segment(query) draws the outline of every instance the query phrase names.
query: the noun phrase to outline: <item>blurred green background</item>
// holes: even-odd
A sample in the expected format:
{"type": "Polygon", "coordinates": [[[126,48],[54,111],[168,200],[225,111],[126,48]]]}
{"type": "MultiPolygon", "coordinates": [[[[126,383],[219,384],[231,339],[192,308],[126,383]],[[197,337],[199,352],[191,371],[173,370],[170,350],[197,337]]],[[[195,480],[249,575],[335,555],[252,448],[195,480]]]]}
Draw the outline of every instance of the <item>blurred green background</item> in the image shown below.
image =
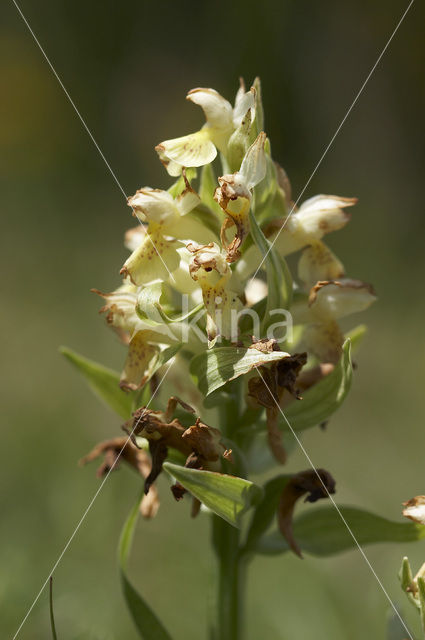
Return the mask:
{"type": "MultiPolygon", "coordinates": [[[[2,494],[0,561],[0,625],[2,638],[12,636],[99,485],[92,468],[78,469],[76,461],[100,439],[119,433],[119,421],[96,401],[57,351],[62,342],[119,370],[125,353],[97,313],[99,302],[89,289],[112,290],[119,282],[118,271],[125,257],[122,234],[132,223],[128,206],[10,0],[1,6],[1,95],[0,139],[3,285],[2,342],[2,461],[0,467],[2,494]]],[[[135,1],[21,0],[21,7],[127,193],[145,185],[167,187],[168,178],[152,149],[159,141],[195,130],[202,121],[201,111],[184,101],[186,91],[197,86],[213,86],[232,101],[240,75],[262,77],[266,120],[275,158],[284,164],[297,197],[401,15],[408,2],[327,1],[197,2],[135,1]]],[[[359,357],[354,387],[349,399],[325,431],[308,431],[303,441],[316,465],[330,469],[337,480],[337,501],[366,507],[393,519],[400,519],[401,501],[425,492],[424,459],[424,304],[422,278],[424,271],[422,186],[424,85],[423,5],[417,0],[304,195],[323,193],[360,197],[349,227],[328,239],[351,275],[374,283],[380,300],[365,316],[371,329],[359,357]]],[[[247,639],[384,640],[388,603],[358,551],[327,560],[286,556],[255,560],[249,574],[247,639]]],[[[55,573],[55,603],[59,638],[134,639],[136,634],[121,598],[116,563],[118,532],[140,488],[132,473],[124,468],[109,479],[55,573]]],[[[161,481],[162,507],[156,520],[139,524],[130,576],[178,637],[202,640],[212,562],[207,517],[189,521],[189,503],[175,504],[161,481]]],[[[414,567],[425,561],[425,544],[371,546],[366,552],[389,593],[400,605],[414,631],[418,629],[416,617],[400,591],[396,574],[403,554],[408,554],[414,567]]],[[[48,605],[45,591],[19,635],[22,640],[48,637],[48,605]]],[[[309,467],[299,452],[289,462],[293,471],[309,467]]]]}

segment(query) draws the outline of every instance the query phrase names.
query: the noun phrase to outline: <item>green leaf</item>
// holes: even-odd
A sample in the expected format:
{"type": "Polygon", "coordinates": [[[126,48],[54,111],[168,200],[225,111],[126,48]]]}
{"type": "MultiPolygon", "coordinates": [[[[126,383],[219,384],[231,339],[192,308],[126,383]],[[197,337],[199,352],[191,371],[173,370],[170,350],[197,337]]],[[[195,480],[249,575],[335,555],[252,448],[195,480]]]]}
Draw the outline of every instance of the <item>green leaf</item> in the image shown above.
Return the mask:
{"type": "Polygon", "coordinates": [[[264,492],[262,499],[256,507],[254,513],[248,532],[245,546],[245,550],[254,549],[258,540],[268,529],[276,515],[277,507],[282,491],[292,476],[288,474],[275,477],[266,483],[263,488],[264,492]]]}
{"type": "Polygon", "coordinates": [[[164,467],[170,475],[177,479],[188,491],[216,514],[235,527],[240,527],[241,519],[248,509],[259,501],[262,496],[262,489],[250,481],[234,476],[213,472],[191,469],[165,462],[164,467]]]}
{"type": "MultiPolygon", "coordinates": [[[[343,344],[343,351],[341,359],[332,372],[304,393],[302,400],[292,402],[284,411],[286,417],[293,430],[299,431],[313,427],[325,421],[341,406],[349,391],[352,379],[352,369],[350,353],[350,339],[343,344]]],[[[283,429],[288,430],[288,425],[282,416],[279,423],[283,429]]]]}
{"type": "Polygon", "coordinates": [[[268,290],[267,301],[266,307],[261,326],[262,336],[264,336],[268,327],[275,322],[282,320],[278,314],[272,315],[271,312],[289,309],[292,298],[292,291],[293,287],[291,274],[285,260],[279,256],[265,236],[259,226],[251,208],[249,215],[250,219],[250,227],[252,236],[256,245],[264,258],[264,264],[266,269],[268,290]]]}
{"type": "Polygon", "coordinates": [[[138,519],[139,511],[139,506],[142,496],[140,496],[130,513],[124,525],[119,542],[118,556],[121,582],[124,596],[127,605],[140,636],[145,640],[171,640],[171,637],[152,610],[141,597],[126,576],[128,559],[130,552],[136,524],[138,519]]]}
{"type": "Polygon", "coordinates": [[[200,391],[206,396],[222,386],[227,382],[247,373],[255,367],[271,362],[281,360],[289,355],[285,352],[274,351],[270,353],[262,353],[256,349],[237,347],[218,347],[199,354],[192,359],[190,366],[191,373],[197,378],[200,391]]]}
{"type": "Polygon", "coordinates": [[[61,347],[60,351],[78,370],[86,380],[94,393],[108,406],[123,418],[128,419],[131,415],[132,410],[133,394],[124,392],[119,386],[120,378],[120,374],[94,361],[90,360],[71,350],[66,347],[61,347]]]}
{"type": "MultiPolygon", "coordinates": [[[[316,556],[327,557],[348,550],[357,546],[341,517],[333,505],[327,506],[306,511],[295,519],[293,529],[295,538],[302,550],[316,556]]],[[[374,543],[393,542],[407,542],[419,540],[425,537],[425,526],[410,522],[395,522],[361,509],[342,505],[339,509],[358,542],[361,546],[374,543]]],[[[268,554],[279,554],[289,550],[287,543],[280,532],[276,531],[262,538],[258,543],[256,548],[259,553],[268,554]]]]}

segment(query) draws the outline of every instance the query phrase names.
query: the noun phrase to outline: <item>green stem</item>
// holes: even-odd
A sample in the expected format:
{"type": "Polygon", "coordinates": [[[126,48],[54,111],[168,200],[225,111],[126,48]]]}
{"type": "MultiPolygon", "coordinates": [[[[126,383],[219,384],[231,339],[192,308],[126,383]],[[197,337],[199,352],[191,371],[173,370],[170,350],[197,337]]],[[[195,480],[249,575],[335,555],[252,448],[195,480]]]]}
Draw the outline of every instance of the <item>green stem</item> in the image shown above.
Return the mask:
{"type": "MultiPolygon", "coordinates": [[[[240,531],[218,516],[212,515],[212,543],[216,558],[216,566],[214,586],[215,590],[213,617],[211,628],[211,640],[241,640],[243,636],[243,608],[246,562],[240,551],[240,531]]],[[[223,403],[219,408],[220,420],[220,429],[224,437],[233,438],[240,418],[241,390],[237,380],[233,385],[233,392],[228,401],[223,403]]],[[[236,475],[243,475],[237,464],[230,465],[224,463],[224,472],[236,475]]]]}
{"type": "Polygon", "coordinates": [[[212,516],[212,539],[217,561],[215,581],[216,594],[214,604],[214,617],[211,636],[213,640],[241,640],[244,634],[242,630],[245,569],[245,562],[239,551],[240,531],[217,516],[212,516]]]}
{"type": "Polygon", "coordinates": [[[57,637],[55,625],[53,609],[53,578],[54,577],[50,576],[49,585],[49,597],[50,613],[50,617],[51,631],[53,640],[57,640],[57,637]]]}

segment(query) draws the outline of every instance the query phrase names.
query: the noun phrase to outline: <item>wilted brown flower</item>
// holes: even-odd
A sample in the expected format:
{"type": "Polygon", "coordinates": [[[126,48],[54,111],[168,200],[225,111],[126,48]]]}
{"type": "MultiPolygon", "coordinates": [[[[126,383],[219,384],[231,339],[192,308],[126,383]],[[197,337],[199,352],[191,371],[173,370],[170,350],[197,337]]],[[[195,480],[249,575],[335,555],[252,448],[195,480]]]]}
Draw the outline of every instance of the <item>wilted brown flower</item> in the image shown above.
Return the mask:
{"type": "Polygon", "coordinates": [[[303,495],[308,494],[305,499],[305,502],[315,502],[320,499],[329,497],[329,494],[335,494],[335,481],[330,473],[323,469],[310,469],[294,475],[284,488],[279,502],[278,511],[278,524],[281,532],[296,555],[302,557],[301,551],[294,537],[292,524],[294,509],[297,502],[303,495]]]}
{"type": "MultiPolygon", "coordinates": [[[[307,353],[300,353],[285,358],[268,366],[258,368],[259,375],[250,379],[248,383],[248,396],[252,398],[260,405],[266,408],[266,412],[269,446],[276,460],[282,464],[286,463],[286,452],[283,445],[282,435],[278,425],[281,402],[285,391],[299,399],[300,397],[296,385],[298,374],[307,361],[307,353]]],[[[279,348],[274,340],[255,341],[251,347],[263,352],[269,352],[279,350],[279,348]]]]}
{"type": "MultiPolygon", "coordinates": [[[[97,476],[102,477],[106,475],[112,470],[117,470],[122,459],[133,468],[145,479],[150,472],[151,465],[149,455],[143,450],[136,447],[126,436],[115,438],[98,443],[87,455],[80,460],[79,464],[84,465],[98,458],[103,455],[104,459],[97,471],[97,476]]],[[[147,497],[146,494],[141,502],[140,507],[141,514],[146,518],[151,518],[155,516],[159,507],[159,501],[157,492],[154,487],[147,497]]]]}
{"type": "MultiPolygon", "coordinates": [[[[221,439],[221,432],[216,429],[205,424],[198,418],[193,426],[186,429],[177,418],[171,420],[178,403],[189,413],[194,413],[194,409],[178,398],[170,397],[165,412],[157,411],[142,407],[133,413],[133,418],[123,426],[137,446],[137,437],[143,437],[148,441],[151,458],[151,469],[145,480],[145,494],[148,494],[151,487],[162,470],[163,464],[167,457],[169,447],[178,451],[186,457],[185,467],[197,469],[219,470],[218,460],[222,456],[227,459],[231,459],[231,451],[227,450],[221,439]]],[[[179,501],[185,492],[184,488],[177,482],[172,488],[173,495],[179,501]]]]}
{"type": "Polygon", "coordinates": [[[419,495],[403,503],[404,508],[402,514],[407,518],[415,522],[425,525],[425,495],[419,495]]]}

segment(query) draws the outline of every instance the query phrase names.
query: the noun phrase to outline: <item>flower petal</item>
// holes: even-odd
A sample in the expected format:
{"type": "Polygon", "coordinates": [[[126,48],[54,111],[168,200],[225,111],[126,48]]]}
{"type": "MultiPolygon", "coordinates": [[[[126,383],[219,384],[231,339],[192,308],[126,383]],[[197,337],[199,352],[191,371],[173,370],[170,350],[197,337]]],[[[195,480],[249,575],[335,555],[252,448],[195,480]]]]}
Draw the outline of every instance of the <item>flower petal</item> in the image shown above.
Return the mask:
{"type": "Polygon", "coordinates": [[[307,288],[311,288],[317,281],[335,280],[344,276],[345,274],[343,265],[331,250],[321,241],[317,241],[304,250],[298,263],[298,276],[307,288]]]}
{"type": "Polygon", "coordinates": [[[117,329],[127,332],[132,333],[136,330],[147,328],[139,318],[136,313],[137,293],[137,289],[132,283],[124,283],[121,287],[110,293],[103,293],[96,289],[91,290],[96,293],[108,302],[100,309],[100,313],[106,312],[106,320],[108,324],[117,329]]]}
{"type": "Polygon", "coordinates": [[[162,234],[162,229],[159,225],[155,225],[153,229],[148,229],[142,243],[130,256],[124,264],[120,272],[123,276],[128,276],[135,285],[145,284],[159,279],[166,280],[171,272],[179,266],[180,259],[176,251],[179,245],[176,240],[167,240],[162,234]]]}
{"type": "Polygon", "coordinates": [[[144,221],[150,222],[151,221],[159,223],[176,214],[177,207],[175,201],[169,192],[158,189],[152,189],[148,187],[136,191],[136,194],[128,199],[128,205],[133,209],[134,213],[144,221]]]}
{"type": "Polygon", "coordinates": [[[146,232],[146,227],[143,225],[138,225],[129,229],[125,232],[124,239],[124,246],[131,251],[135,251],[143,242],[145,238],[146,232]]]}
{"type": "Polygon", "coordinates": [[[251,189],[264,179],[267,167],[266,162],[266,156],[264,147],[266,140],[266,133],[260,132],[253,144],[248,149],[241,164],[240,173],[243,177],[247,188],[251,189]]]}
{"type": "Polygon", "coordinates": [[[176,206],[181,216],[185,215],[191,211],[197,206],[201,203],[201,199],[197,193],[193,190],[186,178],[184,173],[186,187],[182,193],[177,197],[176,202],[176,206]]]}
{"type": "Polygon", "coordinates": [[[350,215],[344,211],[345,207],[354,206],[357,202],[357,198],[345,198],[336,196],[324,195],[317,195],[304,202],[300,207],[298,212],[294,214],[300,222],[305,233],[310,236],[320,239],[324,234],[338,230],[345,226],[350,219],[350,215]]]}
{"type": "Polygon", "coordinates": [[[248,111],[251,110],[251,121],[254,121],[255,113],[255,102],[256,92],[253,86],[248,92],[245,92],[245,87],[241,85],[241,86],[237,93],[235,101],[235,106],[233,110],[233,123],[236,128],[240,126],[248,111]]]}
{"type": "Polygon", "coordinates": [[[307,351],[315,356],[323,363],[328,363],[337,364],[341,358],[342,352],[342,348],[345,338],[336,320],[330,318],[323,322],[313,323],[306,326],[302,336],[302,345],[307,351]]]}
{"type": "Polygon", "coordinates": [[[136,390],[142,387],[149,377],[157,359],[160,350],[159,346],[148,343],[153,334],[150,330],[136,332],[130,342],[127,357],[121,377],[120,384],[121,389],[136,390]]]}
{"type": "Polygon", "coordinates": [[[212,127],[225,130],[231,129],[233,122],[233,109],[229,102],[222,97],[216,90],[209,88],[196,88],[188,92],[187,99],[200,106],[203,110],[207,121],[212,127]]]}
{"type": "Polygon", "coordinates": [[[214,160],[217,154],[216,148],[210,138],[210,134],[208,128],[203,128],[198,132],[174,139],[164,141],[155,148],[160,158],[170,175],[175,176],[181,174],[181,168],[178,172],[176,165],[183,167],[199,167],[208,164],[214,160]]]}
{"type": "Polygon", "coordinates": [[[336,319],[365,310],[376,300],[376,295],[371,285],[365,283],[357,280],[346,279],[342,279],[338,281],[326,281],[318,282],[311,290],[309,298],[309,304],[312,314],[317,318],[332,318],[336,319]]]}
{"type": "Polygon", "coordinates": [[[425,496],[421,495],[413,498],[403,503],[404,508],[402,514],[407,518],[413,521],[425,525],[425,496]]]}

